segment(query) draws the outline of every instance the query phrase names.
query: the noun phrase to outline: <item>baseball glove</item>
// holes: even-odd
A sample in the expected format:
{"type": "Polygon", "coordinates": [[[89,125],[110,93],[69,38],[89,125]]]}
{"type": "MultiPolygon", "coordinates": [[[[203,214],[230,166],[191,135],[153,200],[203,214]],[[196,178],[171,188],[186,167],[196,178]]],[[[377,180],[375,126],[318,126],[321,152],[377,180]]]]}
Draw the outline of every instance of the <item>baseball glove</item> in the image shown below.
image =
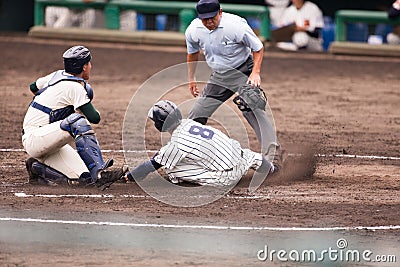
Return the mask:
{"type": "Polygon", "coordinates": [[[239,109],[243,111],[249,111],[257,109],[265,110],[267,99],[262,89],[259,87],[254,86],[246,83],[238,89],[238,96],[236,96],[233,100],[233,101],[237,106],[238,104],[239,109]]]}

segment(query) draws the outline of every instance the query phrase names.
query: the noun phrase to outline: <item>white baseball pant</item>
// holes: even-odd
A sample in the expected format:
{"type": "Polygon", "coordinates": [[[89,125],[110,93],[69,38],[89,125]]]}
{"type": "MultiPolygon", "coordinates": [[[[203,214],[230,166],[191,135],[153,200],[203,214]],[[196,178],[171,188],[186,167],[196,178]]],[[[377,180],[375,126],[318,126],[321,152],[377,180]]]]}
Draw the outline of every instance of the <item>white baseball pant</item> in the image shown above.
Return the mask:
{"type": "Polygon", "coordinates": [[[22,136],[22,141],[24,148],[28,155],[39,160],[40,162],[61,172],[69,178],[76,179],[84,172],[89,172],[86,166],[75,149],[71,147],[68,143],[74,140],[69,133],[61,129],[60,126],[61,120],[53,123],[36,128],[30,129],[22,136]]]}

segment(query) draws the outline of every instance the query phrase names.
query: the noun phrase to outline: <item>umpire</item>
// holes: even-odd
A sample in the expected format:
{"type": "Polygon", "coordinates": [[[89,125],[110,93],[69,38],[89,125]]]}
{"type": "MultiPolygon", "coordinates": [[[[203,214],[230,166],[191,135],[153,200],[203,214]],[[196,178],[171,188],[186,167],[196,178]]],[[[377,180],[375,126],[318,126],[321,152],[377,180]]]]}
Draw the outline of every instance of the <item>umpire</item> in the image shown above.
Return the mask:
{"type": "Polygon", "coordinates": [[[261,82],[260,73],[263,56],[264,48],[262,43],[247,23],[245,19],[233,14],[223,12],[217,0],[199,0],[196,6],[198,17],[192,21],[185,33],[186,38],[189,87],[191,93],[194,97],[198,97],[192,109],[189,114],[189,118],[206,125],[208,119],[218,107],[237,92],[239,96],[235,97],[234,101],[242,112],[244,116],[254,130],[260,143],[262,152],[269,160],[273,162],[278,171],[281,167],[282,157],[273,126],[265,111],[266,100],[264,94],[260,88],[261,82]],[[195,78],[196,63],[199,59],[200,51],[204,54],[206,61],[212,72],[209,81],[200,95],[195,78]],[[259,104],[264,101],[264,105],[259,104]]]}

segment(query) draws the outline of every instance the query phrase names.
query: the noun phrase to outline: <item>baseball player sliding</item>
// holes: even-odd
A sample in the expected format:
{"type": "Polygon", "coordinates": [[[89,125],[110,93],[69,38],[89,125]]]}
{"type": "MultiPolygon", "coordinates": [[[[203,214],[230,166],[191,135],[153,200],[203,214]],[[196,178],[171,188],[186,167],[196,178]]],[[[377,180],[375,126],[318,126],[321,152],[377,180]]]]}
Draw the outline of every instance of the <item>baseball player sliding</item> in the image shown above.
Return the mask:
{"type": "Polygon", "coordinates": [[[30,158],[26,162],[26,166],[29,176],[29,183],[33,184],[54,185],[60,184],[77,185],[95,184],[104,188],[107,187],[109,181],[123,177],[124,170],[105,170],[113,164],[112,158],[104,162],[99,144],[90,123],[100,123],[100,115],[91,102],[93,98],[93,91],[88,82],[91,71],[91,53],[85,46],[74,46],[63,53],[64,69],[53,72],[46,76],[40,78],[30,85],[30,90],[35,95],[27,111],[23,122],[22,141],[24,147],[30,158]],[[76,151],[68,143],[73,140],[76,144],[76,151]]]}
{"type": "Polygon", "coordinates": [[[267,175],[274,172],[274,165],[263,157],[260,153],[256,153],[248,149],[243,149],[238,141],[231,139],[219,130],[209,126],[201,124],[191,119],[183,119],[180,111],[174,103],[167,100],[158,101],[149,111],[148,116],[153,121],[156,128],[161,132],[168,132],[172,135],[170,142],[164,146],[149,160],[141,164],[126,174],[125,179],[132,181],[138,181],[145,178],[148,174],[162,167],[164,167],[172,183],[188,182],[200,185],[223,186],[238,182],[238,181],[249,169],[253,169],[257,172],[267,175]]]}

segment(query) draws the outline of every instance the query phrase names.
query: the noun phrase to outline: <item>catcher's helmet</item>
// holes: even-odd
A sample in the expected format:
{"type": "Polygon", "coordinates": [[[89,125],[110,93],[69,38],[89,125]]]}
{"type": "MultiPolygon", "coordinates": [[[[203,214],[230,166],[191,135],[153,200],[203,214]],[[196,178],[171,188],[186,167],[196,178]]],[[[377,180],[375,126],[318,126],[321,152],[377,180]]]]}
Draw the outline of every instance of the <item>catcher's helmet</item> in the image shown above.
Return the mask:
{"type": "Polygon", "coordinates": [[[182,116],[180,111],[177,106],[173,102],[166,100],[161,100],[153,105],[153,107],[149,110],[148,115],[149,118],[154,121],[155,127],[161,132],[166,132],[175,128],[182,120],[182,116]]]}
{"type": "Polygon", "coordinates": [[[88,63],[91,59],[91,55],[89,50],[86,47],[82,46],[74,46],[65,51],[63,55],[64,63],[64,68],[66,72],[73,74],[80,74],[83,70],[83,66],[88,63]]]}

